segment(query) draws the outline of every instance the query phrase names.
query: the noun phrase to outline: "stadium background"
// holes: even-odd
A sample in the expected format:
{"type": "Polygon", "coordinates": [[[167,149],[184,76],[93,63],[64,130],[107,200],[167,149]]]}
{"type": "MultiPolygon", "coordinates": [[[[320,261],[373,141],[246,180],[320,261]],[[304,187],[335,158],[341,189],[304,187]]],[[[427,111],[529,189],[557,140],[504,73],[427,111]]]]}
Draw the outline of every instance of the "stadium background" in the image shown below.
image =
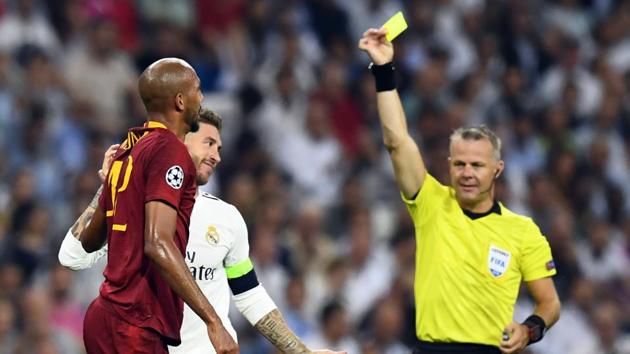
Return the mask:
{"type": "MultiPolygon", "coordinates": [[[[400,91],[411,131],[422,148],[430,172],[447,182],[448,134],[461,124],[486,123],[501,135],[507,170],[497,184],[499,198],[511,209],[532,216],[551,243],[559,275],[554,278],[564,305],[560,321],[542,342],[529,348],[535,354],[582,354],[630,353],[630,11],[630,1],[598,0],[402,0],[398,1],[288,0],[136,0],[4,0],[0,4],[0,353],[81,353],[82,316],[88,303],[96,296],[103,266],[77,274],[59,267],[55,256],[64,233],[98,188],[97,172],[105,147],[121,138],[127,127],[142,123],[144,116],[135,88],[136,77],[152,60],[173,55],[190,61],[200,76],[207,105],[225,117],[223,162],[209,185],[202,187],[238,207],[248,223],[252,254],[258,275],[297,333],[315,346],[339,348],[355,353],[406,353],[414,340],[412,287],[414,263],[413,229],[397,191],[379,130],[372,79],[367,70],[367,56],[355,47],[364,29],[377,26],[402,8],[411,27],[395,41],[400,91]]],[[[272,349],[238,316],[233,316],[243,353],[273,353],[272,349]]],[[[531,302],[522,295],[516,307],[516,318],[522,320],[531,310],[531,302]]]]}

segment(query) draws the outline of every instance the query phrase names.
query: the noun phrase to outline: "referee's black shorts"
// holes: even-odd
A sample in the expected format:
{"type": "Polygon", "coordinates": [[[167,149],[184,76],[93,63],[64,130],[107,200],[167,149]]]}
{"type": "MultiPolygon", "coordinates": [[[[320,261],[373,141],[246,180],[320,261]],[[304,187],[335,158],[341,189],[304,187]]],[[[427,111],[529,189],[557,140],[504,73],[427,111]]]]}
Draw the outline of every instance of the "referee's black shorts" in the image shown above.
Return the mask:
{"type": "Polygon", "coordinates": [[[432,342],[418,341],[413,351],[413,354],[501,354],[499,348],[493,346],[477,344],[459,343],[436,343],[432,342]]]}

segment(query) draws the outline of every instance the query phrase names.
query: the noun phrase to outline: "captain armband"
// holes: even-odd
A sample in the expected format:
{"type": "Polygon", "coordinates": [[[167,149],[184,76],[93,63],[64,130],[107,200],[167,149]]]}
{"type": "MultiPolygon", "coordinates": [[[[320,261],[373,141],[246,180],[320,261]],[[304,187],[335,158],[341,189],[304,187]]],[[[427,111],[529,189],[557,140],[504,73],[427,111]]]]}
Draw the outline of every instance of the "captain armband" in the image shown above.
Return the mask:
{"type": "Polygon", "coordinates": [[[251,260],[248,257],[247,259],[235,265],[225,267],[228,283],[234,295],[240,294],[254,288],[259,285],[251,260]]]}

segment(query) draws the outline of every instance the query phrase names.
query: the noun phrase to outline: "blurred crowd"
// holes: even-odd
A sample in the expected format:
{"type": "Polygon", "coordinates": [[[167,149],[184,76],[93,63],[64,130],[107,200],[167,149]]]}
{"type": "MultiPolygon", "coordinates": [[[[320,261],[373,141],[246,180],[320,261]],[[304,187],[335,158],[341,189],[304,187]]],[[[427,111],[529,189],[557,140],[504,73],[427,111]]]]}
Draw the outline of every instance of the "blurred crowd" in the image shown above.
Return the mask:
{"type": "MultiPolygon", "coordinates": [[[[104,264],[83,272],[72,272],[59,266],[56,256],[62,237],[99,188],[97,174],[104,151],[111,143],[120,142],[128,127],[139,125],[146,119],[136,89],[137,75],[157,58],[176,56],[191,62],[201,79],[206,105],[224,117],[222,165],[204,189],[237,206],[248,224],[252,258],[260,279],[292,327],[310,346],[343,349],[353,354],[406,354],[415,341],[413,296],[414,230],[396,187],[379,128],[373,81],[367,67],[367,56],[355,47],[364,29],[379,26],[398,10],[403,10],[410,28],[394,41],[399,87],[410,131],[421,148],[430,173],[448,184],[448,136],[459,125],[483,123],[493,128],[503,140],[504,175],[497,182],[498,197],[509,209],[531,216],[551,243],[558,274],[554,279],[563,303],[561,319],[542,342],[527,348],[532,354],[630,354],[630,1],[598,0],[187,0],[0,0],[0,353],[82,353],[82,320],[87,305],[97,294],[104,264]]],[[[275,353],[236,311],[231,311],[243,354],[275,353]]],[[[533,309],[524,293],[516,304],[515,318],[522,321],[533,309]]]]}

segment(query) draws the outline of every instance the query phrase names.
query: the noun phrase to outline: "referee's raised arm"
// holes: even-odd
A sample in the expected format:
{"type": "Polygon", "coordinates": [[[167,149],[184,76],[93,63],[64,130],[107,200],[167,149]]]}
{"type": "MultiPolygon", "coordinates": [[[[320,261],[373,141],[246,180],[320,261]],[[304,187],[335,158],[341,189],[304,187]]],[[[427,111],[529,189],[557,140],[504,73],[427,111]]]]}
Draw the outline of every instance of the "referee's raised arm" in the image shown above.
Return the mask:
{"type": "Polygon", "coordinates": [[[386,38],[386,29],[368,29],[359,42],[359,48],[367,52],[372,62],[370,69],[375,76],[377,93],[377,105],[383,133],[383,139],[392,161],[398,186],[405,197],[411,199],[418,193],[423,183],[426,173],[426,169],[417,145],[408,133],[406,119],[398,93],[396,89],[393,63],[394,47],[386,38]]]}

